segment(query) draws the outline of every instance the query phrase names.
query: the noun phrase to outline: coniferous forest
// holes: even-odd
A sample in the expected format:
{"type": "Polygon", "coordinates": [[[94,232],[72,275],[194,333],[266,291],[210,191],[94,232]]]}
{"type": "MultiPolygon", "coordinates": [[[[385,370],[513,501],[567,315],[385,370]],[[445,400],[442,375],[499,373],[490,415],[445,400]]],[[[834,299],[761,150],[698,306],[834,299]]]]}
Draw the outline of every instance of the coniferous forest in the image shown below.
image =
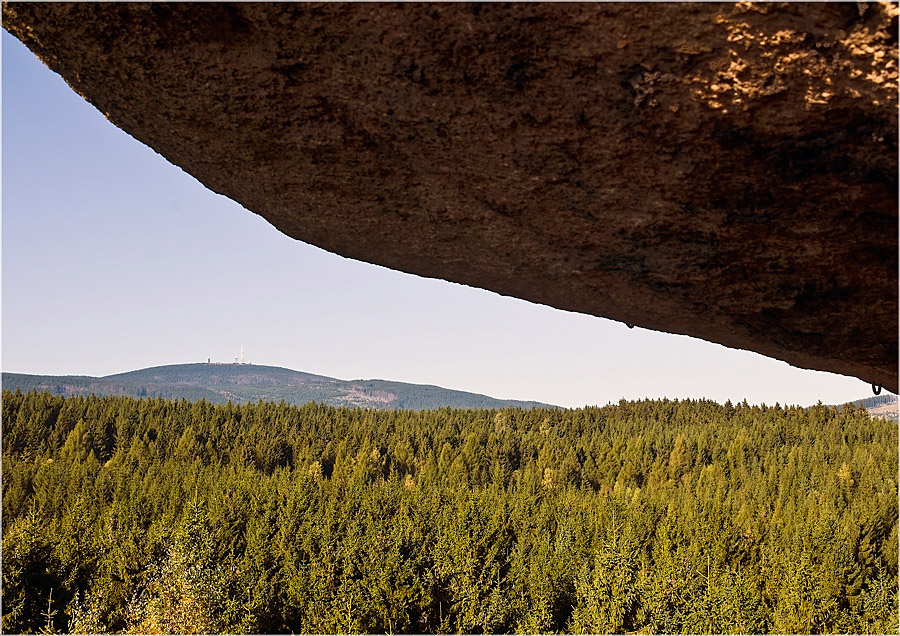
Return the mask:
{"type": "Polygon", "coordinates": [[[480,410],[384,411],[263,403],[236,406],[122,397],[72,397],[4,392],[2,402],[2,627],[4,632],[249,632],[253,633],[664,632],[898,633],[898,437],[896,423],[869,418],[862,408],[752,406],[696,401],[647,401],[573,410],[480,410]]]}

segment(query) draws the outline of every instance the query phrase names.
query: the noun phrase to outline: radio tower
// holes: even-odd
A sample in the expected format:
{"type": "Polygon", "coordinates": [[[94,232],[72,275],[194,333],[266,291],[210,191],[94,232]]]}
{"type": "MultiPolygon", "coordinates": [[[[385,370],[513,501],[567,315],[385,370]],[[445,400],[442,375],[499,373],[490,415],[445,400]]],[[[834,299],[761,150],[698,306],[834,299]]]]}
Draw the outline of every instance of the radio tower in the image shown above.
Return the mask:
{"type": "Polygon", "coordinates": [[[240,362],[240,364],[244,364],[244,360],[243,345],[241,345],[240,362]]]}

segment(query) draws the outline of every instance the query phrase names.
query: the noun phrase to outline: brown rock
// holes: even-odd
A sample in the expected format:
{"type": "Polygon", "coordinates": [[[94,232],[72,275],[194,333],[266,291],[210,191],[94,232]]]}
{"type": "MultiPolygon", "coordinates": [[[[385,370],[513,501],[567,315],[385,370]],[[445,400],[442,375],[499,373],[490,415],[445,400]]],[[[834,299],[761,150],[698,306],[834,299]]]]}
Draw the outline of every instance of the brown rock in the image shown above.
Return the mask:
{"type": "Polygon", "coordinates": [[[114,123],[205,183],[264,217],[288,235],[340,254],[421,275],[451,280],[562,308],[749,349],[801,366],[856,376],[897,391],[897,161],[897,6],[844,3],[796,4],[50,4],[4,3],[2,24],[114,123]]]}

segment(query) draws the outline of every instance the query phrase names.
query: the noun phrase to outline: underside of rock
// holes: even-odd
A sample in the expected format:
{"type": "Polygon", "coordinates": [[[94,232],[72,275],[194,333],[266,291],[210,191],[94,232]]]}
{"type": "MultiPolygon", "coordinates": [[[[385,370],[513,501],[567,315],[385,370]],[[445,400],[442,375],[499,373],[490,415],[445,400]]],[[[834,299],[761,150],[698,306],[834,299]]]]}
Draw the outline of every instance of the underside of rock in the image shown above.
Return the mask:
{"type": "Polygon", "coordinates": [[[218,192],[230,197],[292,237],[349,257],[416,274],[454,281],[553,306],[751,350],[800,366],[852,375],[896,392],[898,319],[897,6],[860,3],[774,4],[227,4],[9,3],[3,5],[3,25],[115,124],[218,192]]]}

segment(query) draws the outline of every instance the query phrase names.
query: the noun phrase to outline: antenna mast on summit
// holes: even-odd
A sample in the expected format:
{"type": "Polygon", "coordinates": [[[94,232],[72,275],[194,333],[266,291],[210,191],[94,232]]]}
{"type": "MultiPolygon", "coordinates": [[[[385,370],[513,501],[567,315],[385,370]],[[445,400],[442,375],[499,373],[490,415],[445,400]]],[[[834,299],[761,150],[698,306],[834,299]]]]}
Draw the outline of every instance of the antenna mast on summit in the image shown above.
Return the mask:
{"type": "Polygon", "coordinates": [[[244,364],[244,358],[243,345],[241,345],[240,362],[240,364],[244,364]]]}

